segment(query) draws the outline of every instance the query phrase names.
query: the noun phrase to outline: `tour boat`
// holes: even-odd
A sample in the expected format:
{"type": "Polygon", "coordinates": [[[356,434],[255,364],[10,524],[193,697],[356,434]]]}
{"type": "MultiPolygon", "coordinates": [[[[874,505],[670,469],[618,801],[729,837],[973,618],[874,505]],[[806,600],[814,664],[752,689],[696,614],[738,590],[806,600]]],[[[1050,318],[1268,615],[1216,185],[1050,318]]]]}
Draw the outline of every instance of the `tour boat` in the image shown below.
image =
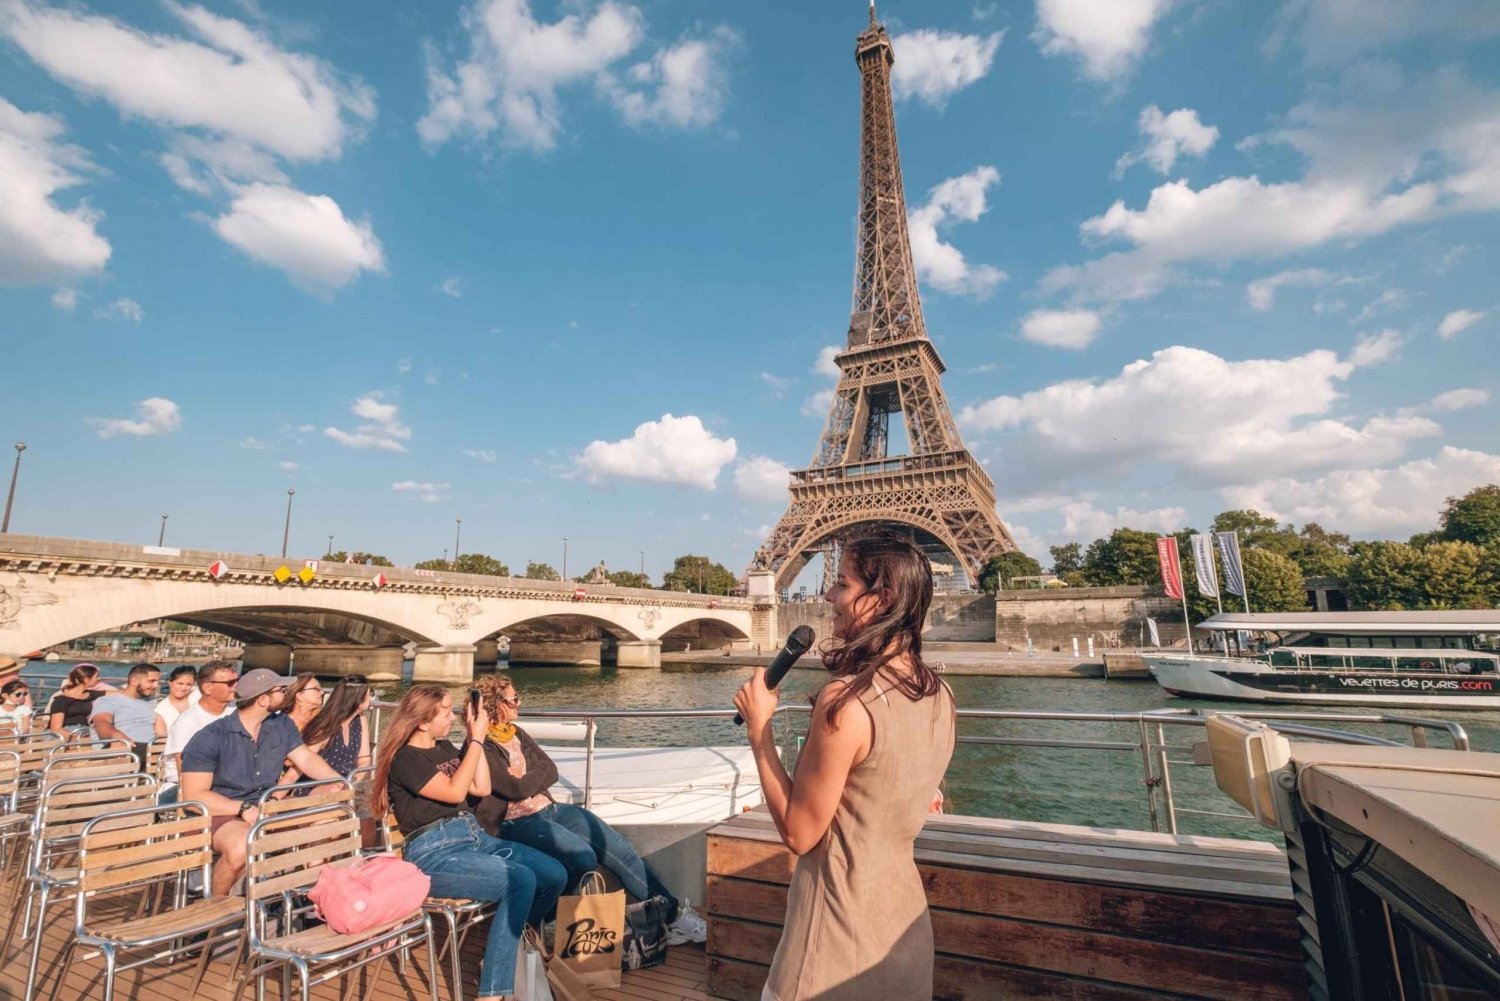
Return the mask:
{"type": "Polygon", "coordinates": [[[1157,650],[1143,655],[1152,676],[1168,693],[1179,697],[1333,705],[1418,707],[1452,709],[1500,709],[1500,657],[1485,647],[1500,633],[1500,611],[1435,611],[1431,612],[1357,612],[1260,614],[1219,613],[1197,627],[1215,634],[1215,646],[1225,653],[1211,654],[1157,650]]]}

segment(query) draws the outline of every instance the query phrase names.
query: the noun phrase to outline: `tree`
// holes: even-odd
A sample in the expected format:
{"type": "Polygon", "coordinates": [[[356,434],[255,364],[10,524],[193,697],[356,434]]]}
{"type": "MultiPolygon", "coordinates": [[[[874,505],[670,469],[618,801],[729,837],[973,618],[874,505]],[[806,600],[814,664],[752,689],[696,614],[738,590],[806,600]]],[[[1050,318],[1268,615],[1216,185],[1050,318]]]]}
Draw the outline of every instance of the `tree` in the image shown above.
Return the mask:
{"type": "Polygon", "coordinates": [[[1474,489],[1460,498],[1448,498],[1440,519],[1444,538],[1450,541],[1471,543],[1488,548],[1500,547],[1500,484],[1489,484],[1474,489]]]}
{"type": "Polygon", "coordinates": [[[395,566],[386,556],[359,551],[351,553],[341,550],[321,558],[324,562],[335,563],[347,563],[388,567],[395,566]]]}
{"type": "Polygon", "coordinates": [[[1422,580],[1425,569],[1422,551],[1404,543],[1392,542],[1375,542],[1357,545],[1347,576],[1347,595],[1353,608],[1372,610],[1399,610],[1419,607],[1426,596],[1422,580]]]}
{"type": "Polygon", "coordinates": [[[463,553],[455,562],[454,568],[459,572],[492,576],[510,577],[510,569],[505,563],[491,556],[480,553],[463,553]]]}
{"type": "Polygon", "coordinates": [[[550,564],[528,561],[524,579],[560,581],[562,577],[550,564]]]}
{"type": "Polygon", "coordinates": [[[977,582],[980,589],[992,593],[1000,589],[1009,581],[1018,576],[1030,576],[1042,574],[1041,564],[1029,555],[1017,550],[1002,554],[989,560],[981,570],[977,582]]]}
{"type": "Polygon", "coordinates": [[[1408,541],[1408,545],[1418,549],[1421,549],[1436,542],[1444,541],[1445,535],[1441,529],[1438,529],[1414,534],[1408,541]]]}
{"type": "Polygon", "coordinates": [[[1419,607],[1429,609],[1470,609],[1487,607],[1491,601],[1491,590],[1483,570],[1486,554],[1486,549],[1468,542],[1446,541],[1432,544],[1419,551],[1423,572],[1422,580],[1424,593],[1419,607]]]}
{"type": "Polygon", "coordinates": [[[1352,541],[1349,536],[1343,533],[1327,531],[1314,521],[1304,525],[1296,535],[1291,551],[1284,553],[1298,564],[1304,577],[1318,576],[1343,577],[1347,574],[1351,560],[1352,541]]]}
{"type": "Polygon", "coordinates": [[[718,594],[728,594],[740,582],[737,574],[720,564],[700,555],[684,555],[676,558],[672,570],[667,571],[663,578],[663,589],[718,594]]]}
{"type": "Polygon", "coordinates": [[[1292,559],[1277,553],[1263,549],[1247,549],[1242,554],[1244,574],[1252,611],[1264,613],[1306,611],[1308,606],[1302,571],[1292,559]]]}
{"type": "Polygon", "coordinates": [[[1160,580],[1155,533],[1126,528],[1117,528],[1106,539],[1099,539],[1090,544],[1083,558],[1082,572],[1086,583],[1093,586],[1105,586],[1127,584],[1151,584],[1160,580]]]}
{"type": "Polygon", "coordinates": [[[622,571],[607,572],[606,577],[608,582],[613,585],[621,587],[640,588],[650,589],[652,585],[648,576],[634,571],[622,571]]]}
{"type": "Polygon", "coordinates": [[[1279,549],[1286,544],[1279,537],[1292,535],[1290,527],[1284,527],[1274,519],[1252,509],[1239,509],[1222,512],[1215,517],[1211,526],[1213,532],[1237,532],[1243,548],[1258,547],[1279,549]]]}
{"type": "Polygon", "coordinates": [[[436,558],[424,560],[414,564],[414,569],[422,570],[443,571],[449,571],[453,569],[452,563],[446,559],[436,558]]]}

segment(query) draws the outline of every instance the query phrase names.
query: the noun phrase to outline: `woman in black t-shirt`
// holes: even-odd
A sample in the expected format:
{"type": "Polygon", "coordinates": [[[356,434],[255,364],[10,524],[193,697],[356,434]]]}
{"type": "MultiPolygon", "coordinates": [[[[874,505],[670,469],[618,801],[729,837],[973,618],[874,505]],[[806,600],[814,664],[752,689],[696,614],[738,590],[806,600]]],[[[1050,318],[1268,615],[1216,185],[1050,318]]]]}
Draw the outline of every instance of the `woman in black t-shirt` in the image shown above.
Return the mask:
{"type": "Polygon", "coordinates": [[[61,734],[71,727],[88,725],[94,701],[113,690],[105,686],[95,687],[99,680],[99,668],[93,664],[81,663],[74,666],[67,676],[63,684],[49,703],[47,710],[48,728],[61,734]]]}
{"type": "Polygon", "coordinates": [[[525,923],[539,925],[553,909],[568,877],[561,863],[531,848],[497,839],[483,832],[474,817],[463,808],[468,796],[485,797],[491,793],[490,776],[482,745],[490,722],[482,707],[465,715],[468,737],[462,753],[446,739],[455,717],[451,695],[440,686],[420,685],[408,691],[382,735],[370,801],[377,817],[391,810],[404,837],[403,856],[431,878],[431,896],[493,901],[499,905],[489,932],[479,978],[478,1001],[495,1001],[513,993],[518,943],[525,923]]]}

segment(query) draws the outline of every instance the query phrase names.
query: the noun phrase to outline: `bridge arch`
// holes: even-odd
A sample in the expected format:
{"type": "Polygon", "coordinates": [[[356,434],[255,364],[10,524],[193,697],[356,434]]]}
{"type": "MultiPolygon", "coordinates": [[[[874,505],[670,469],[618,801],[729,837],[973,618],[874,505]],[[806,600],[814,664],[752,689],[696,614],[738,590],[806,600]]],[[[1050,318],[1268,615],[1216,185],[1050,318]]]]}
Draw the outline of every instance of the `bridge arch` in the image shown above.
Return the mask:
{"type": "Polygon", "coordinates": [[[968,564],[963,556],[956,537],[936,514],[895,511],[877,521],[862,514],[847,514],[815,522],[805,530],[799,550],[776,570],[775,585],[777,592],[789,587],[812,559],[811,550],[832,538],[858,525],[900,524],[928,534],[951,553],[955,561],[968,569],[968,564]]]}

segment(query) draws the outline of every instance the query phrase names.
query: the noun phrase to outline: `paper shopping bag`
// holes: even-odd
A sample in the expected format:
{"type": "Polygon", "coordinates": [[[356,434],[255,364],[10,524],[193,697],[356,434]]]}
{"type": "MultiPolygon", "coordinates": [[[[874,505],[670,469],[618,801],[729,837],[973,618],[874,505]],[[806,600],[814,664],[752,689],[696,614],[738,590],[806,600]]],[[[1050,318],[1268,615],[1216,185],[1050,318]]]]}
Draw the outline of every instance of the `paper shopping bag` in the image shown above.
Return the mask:
{"type": "Polygon", "coordinates": [[[593,990],[584,979],[565,963],[554,957],[547,962],[546,967],[547,980],[552,989],[555,1001],[593,1001],[594,995],[593,990]]]}
{"type": "Polygon", "coordinates": [[[524,929],[518,945],[515,988],[511,996],[517,1001],[555,1001],[546,972],[546,967],[541,938],[529,924],[524,929]]]}
{"type": "Polygon", "coordinates": [[[558,902],[554,946],[553,962],[567,967],[591,987],[617,988],[621,981],[621,949],[625,917],[625,895],[623,891],[603,893],[603,879],[592,873],[580,887],[580,895],[561,897],[558,902]]]}

